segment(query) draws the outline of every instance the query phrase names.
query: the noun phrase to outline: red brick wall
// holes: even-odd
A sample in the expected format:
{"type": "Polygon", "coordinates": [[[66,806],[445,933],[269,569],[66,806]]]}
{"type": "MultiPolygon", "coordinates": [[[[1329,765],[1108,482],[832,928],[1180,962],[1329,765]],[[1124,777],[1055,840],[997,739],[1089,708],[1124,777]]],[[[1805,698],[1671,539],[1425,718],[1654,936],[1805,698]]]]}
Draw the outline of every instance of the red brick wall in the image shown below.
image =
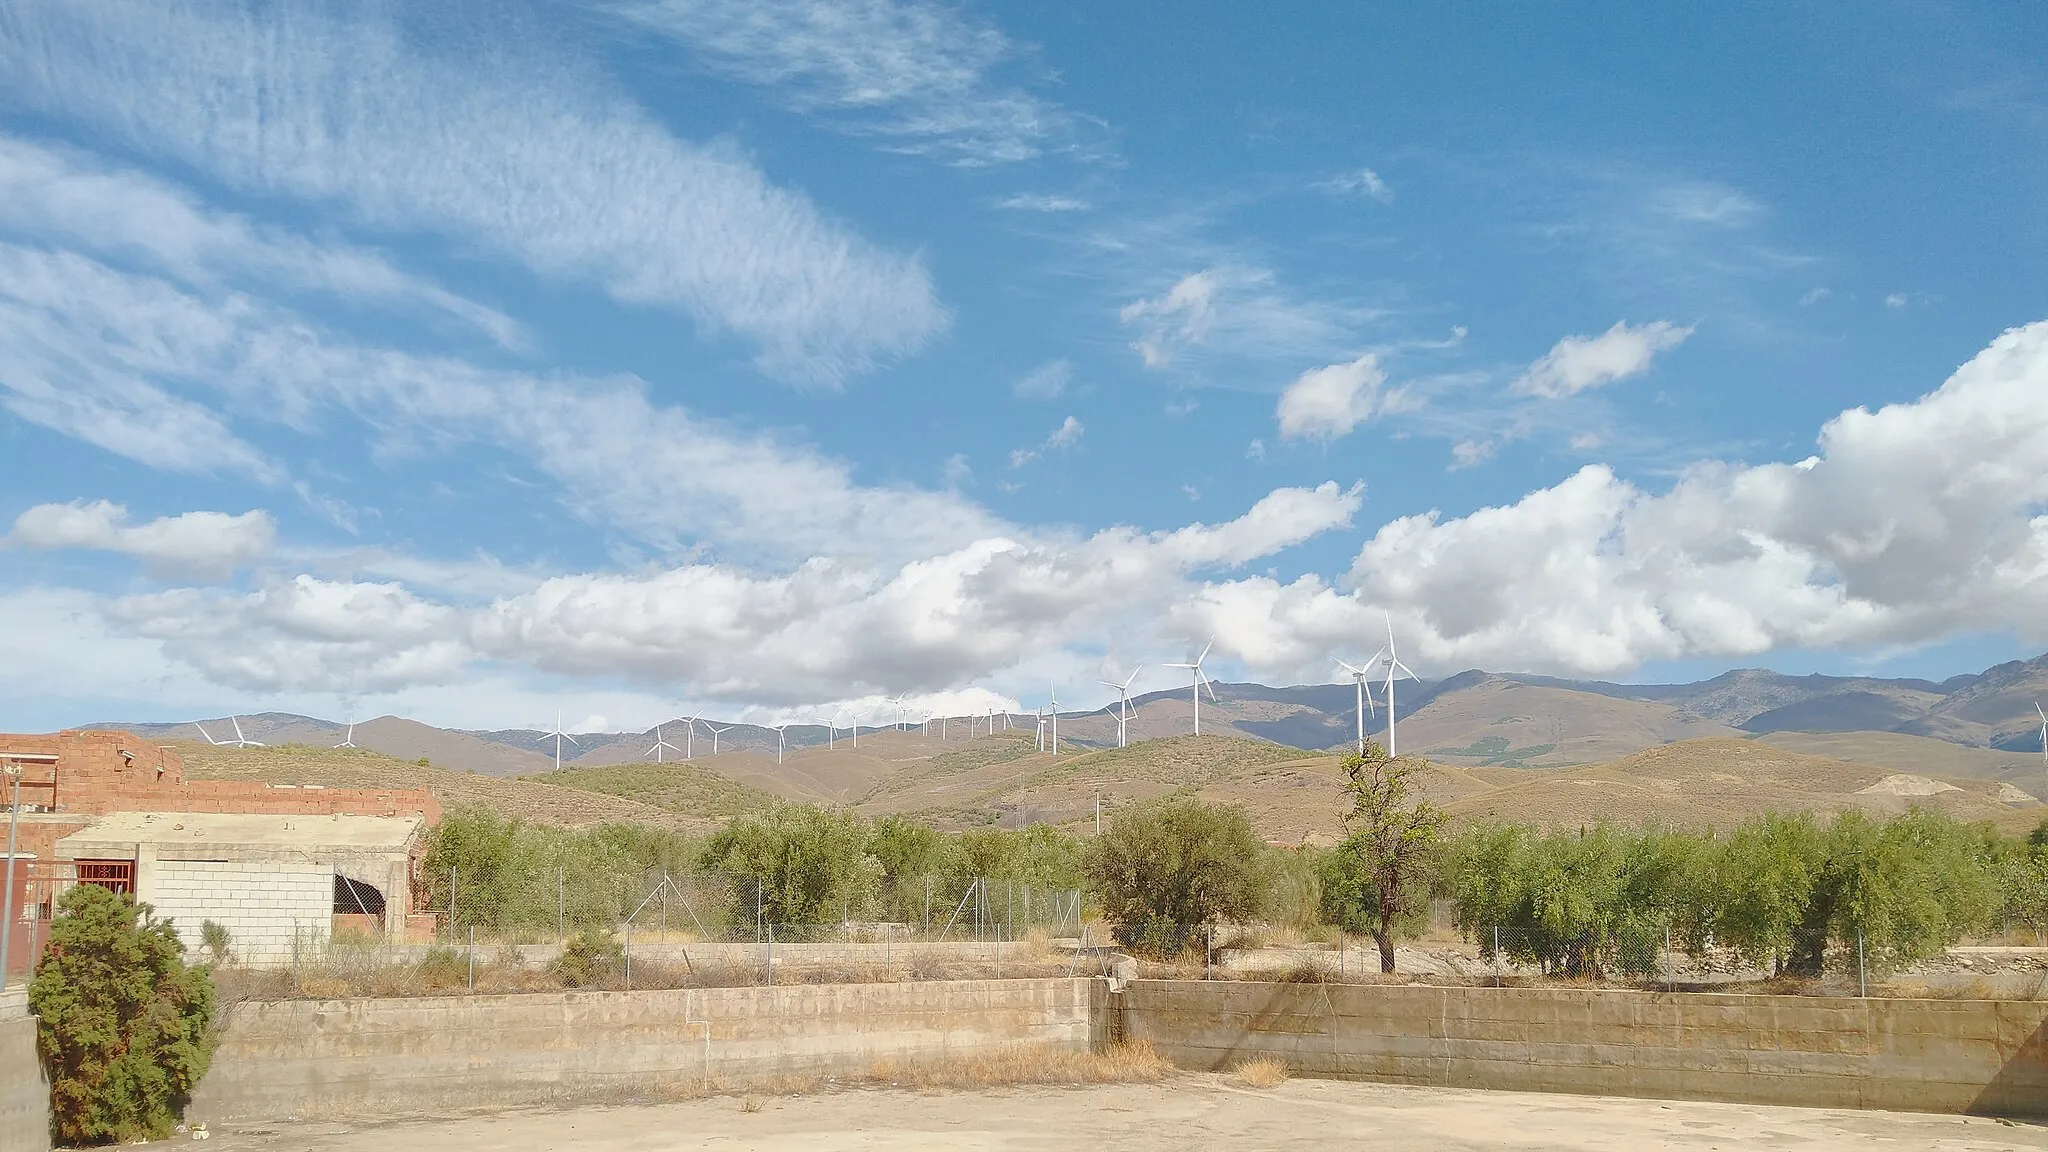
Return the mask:
{"type": "Polygon", "coordinates": [[[24,765],[23,804],[45,803],[50,791],[40,785],[55,777],[57,812],[90,816],[123,811],[174,811],[285,815],[424,816],[430,825],[438,823],[442,812],[435,798],[426,789],[302,788],[236,780],[187,780],[179,754],[124,731],[67,731],[42,735],[0,734],[0,752],[57,754],[57,765],[24,765]]]}

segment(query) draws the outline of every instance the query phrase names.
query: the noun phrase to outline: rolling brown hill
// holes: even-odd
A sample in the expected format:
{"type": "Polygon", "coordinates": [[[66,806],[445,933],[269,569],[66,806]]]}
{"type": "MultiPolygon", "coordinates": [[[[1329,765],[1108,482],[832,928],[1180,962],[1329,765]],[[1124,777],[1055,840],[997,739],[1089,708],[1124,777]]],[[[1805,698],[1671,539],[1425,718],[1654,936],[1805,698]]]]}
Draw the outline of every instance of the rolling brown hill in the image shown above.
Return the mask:
{"type": "Polygon", "coordinates": [[[286,745],[241,749],[188,741],[172,741],[167,744],[182,756],[189,777],[258,780],[265,783],[377,788],[428,788],[446,810],[473,805],[542,825],[585,826],[606,823],[636,823],[700,834],[715,828],[719,821],[708,813],[672,810],[630,799],[579,788],[519,779],[506,779],[423,766],[365,750],[286,745]]]}

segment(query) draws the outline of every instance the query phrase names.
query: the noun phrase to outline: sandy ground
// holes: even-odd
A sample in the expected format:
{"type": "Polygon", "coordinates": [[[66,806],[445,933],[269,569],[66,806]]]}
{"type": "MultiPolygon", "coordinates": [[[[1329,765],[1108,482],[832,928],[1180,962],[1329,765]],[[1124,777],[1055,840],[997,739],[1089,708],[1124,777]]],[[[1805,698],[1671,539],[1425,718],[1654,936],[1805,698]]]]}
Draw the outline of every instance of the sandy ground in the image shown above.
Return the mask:
{"type": "Polygon", "coordinates": [[[759,1099],[756,1113],[729,1097],[669,1104],[523,1112],[363,1126],[304,1124],[218,1129],[208,1152],[391,1152],[395,1149],[444,1149],[450,1152],[662,1152],[690,1149],[844,1152],[869,1149],[1060,1150],[1316,1149],[1356,1146],[1406,1150],[1519,1149],[1594,1150],[1769,1148],[1779,1150],[1941,1149],[1945,1152],[2048,1148],[2048,1127],[1980,1118],[1432,1089],[1298,1079],[1268,1090],[1248,1089],[1223,1076],[1180,1075],[1163,1084],[945,1092],[858,1090],[759,1099]]]}

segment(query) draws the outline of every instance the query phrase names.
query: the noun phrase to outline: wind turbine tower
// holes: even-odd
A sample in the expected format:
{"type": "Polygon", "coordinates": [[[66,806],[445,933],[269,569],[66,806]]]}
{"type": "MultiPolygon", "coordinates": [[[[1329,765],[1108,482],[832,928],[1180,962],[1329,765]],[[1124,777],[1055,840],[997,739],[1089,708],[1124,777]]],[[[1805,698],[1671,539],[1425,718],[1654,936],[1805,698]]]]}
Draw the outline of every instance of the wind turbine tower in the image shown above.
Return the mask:
{"type": "Polygon", "coordinates": [[[1212,701],[1217,699],[1211,683],[1202,671],[1202,665],[1213,645],[1213,637],[1193,662],[1168,663],[1163,666],[1190,670],[1193,705],[1193,730],[1195,735],[1200,735],[1199,718],[1199,705],[1201,692],[1204,687],[1208,688],[1212,701]]]}
{"type": "Polygon", "coordinates": [[[333,747],[336,749],[340,749],[344,748],[353,749],[357,747],[353,742],[353,723],[352,721],[347,724],[344,740],[333,747]]]}
{"type": "Polygon", "coordinates": [[[1371,698],[1366,688],[1366,680],[1374,663],[1385,653],[1384,648],[1360,667],[1339,659],[1337,664],[1353,677],[1356,689],[1357,735],[1357,746],[1360,756],[1364,754],[1366,738],[1365,721],[1367,712],[1372,706],[1371,698]]]}
{"type": "Polygon", "coordinates": [[[679,750],[665,740],[662,726],[658,725],[656,730],[657,740],[654,745],[649,748],[646,754],[651,754],[655,757],[657,765],[663,763],[663,756],[664,750],[671,751],[679,750]]]}
{"type": "Polygon", "coordinates": [[[558,711],[557,723],[554,729],[542,736],[540,742],[546,743],[551,738],[554,742],[555,771],[561,770],[562,744],[565,741],[580,748],[580,744],[563,729],[561,713],[558,711]]]}
{"type": "Polygon", "coordinates": [[[1420,679],[1399,660],[1389,616],[1387,623],[1389,642],[1385,650],[1387,677],[1385,683],[1386,700],[1389,710],[1388,744],[1387,751],[1390,758],[1397,756],[1394,685],[1397,678],[1420,679]]]}
{"type": "Polygon", "coordinates": [[[1118,683],[1100,679],[1098,683],[1111,687],[1119,692],[1118,733],[1118,747],[1128,747],[1128,723],[1130,708],[1128,690],[1143,667],[1134,671],[1123,683],[1118,683]]]}
{"type": "Polygon", "coordinates": [[[724,733],[733,730],[732,725],[722,728],[706,722],[707,730],[711,733],[713,740],[713,753],[714,757],[719,754],[719,738],[724,733]]]}

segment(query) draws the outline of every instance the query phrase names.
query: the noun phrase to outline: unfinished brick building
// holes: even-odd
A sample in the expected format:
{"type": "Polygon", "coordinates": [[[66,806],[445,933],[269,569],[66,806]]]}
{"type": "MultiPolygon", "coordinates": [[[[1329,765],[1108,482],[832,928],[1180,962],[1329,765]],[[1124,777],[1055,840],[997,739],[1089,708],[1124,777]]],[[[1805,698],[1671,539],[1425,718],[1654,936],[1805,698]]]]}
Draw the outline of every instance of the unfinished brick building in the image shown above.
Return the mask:
{"type": "MultiPolygon", "coordinates": [[[[333,926],[327,917],[314,915],[319,893],[332,891],[332,913],[374,922],[390,940],[403,936],[424,830],[440,820],[440,807],[429,791],[274,785],[249,781],[187,779],[177,752],[123,731],[71,730],[42,735],[0,734],[0,766],[21,770],[12,968],[18,970],[39,946],[55,893],[72,882],[94,883],[176,906],[175,925],[196,946],[201,919],[245,922],[270,939],[281,908],[290,908],[294,940],[303,933],[324,943],[333,926]],[[119,814],[151,814],[152,819],[108,819],[119,814]]],[[[13,796],[0,777],[0,815],[13,796]]]]}

